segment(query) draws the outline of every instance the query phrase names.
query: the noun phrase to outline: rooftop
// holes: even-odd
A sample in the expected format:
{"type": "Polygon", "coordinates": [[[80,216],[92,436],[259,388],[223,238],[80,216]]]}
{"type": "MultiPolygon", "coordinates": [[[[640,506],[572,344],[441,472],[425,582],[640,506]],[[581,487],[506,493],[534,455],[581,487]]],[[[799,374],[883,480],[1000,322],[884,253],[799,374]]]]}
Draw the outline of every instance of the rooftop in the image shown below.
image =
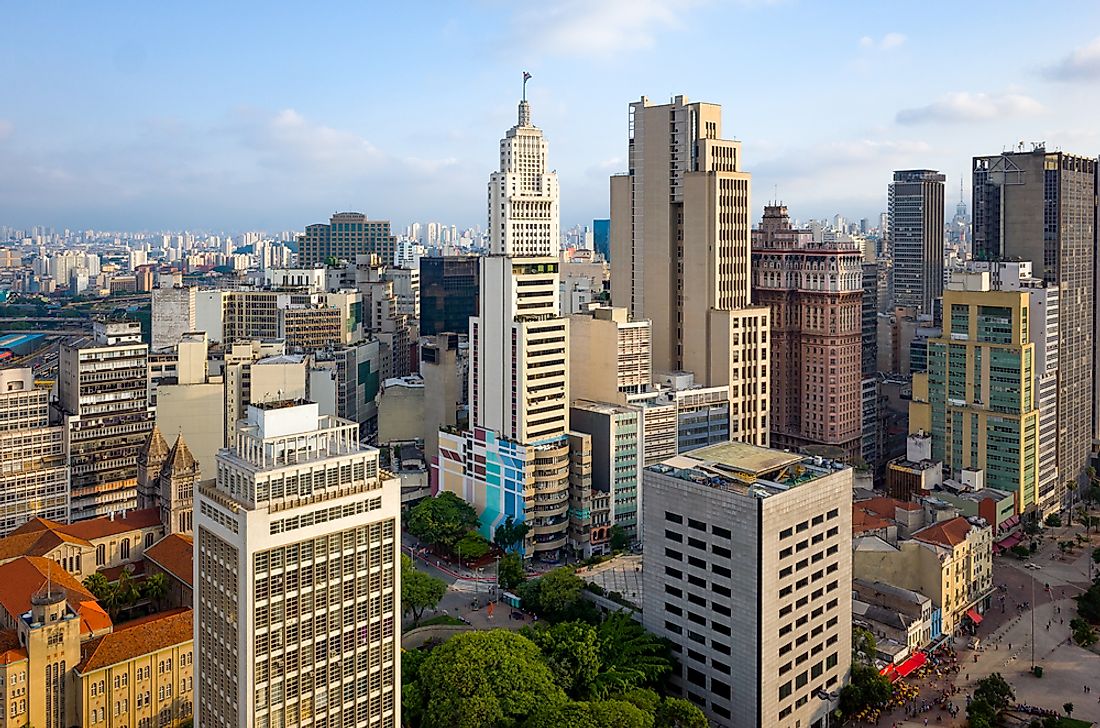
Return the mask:
{"type": "Polygon", "coordinates": [[[942,521],[914,533],[912,538],[927,543],[949,547],[953,547],[965,541],[974,525],[967,518],[957,517],[946,521],[942,521]]]}
{"type": "Polygon", "coordinates": [[[95,601],[94,596],[78,581],[60,566],[50,559],[32,556],[18,558],[0,566],[0,584],[5,585],[0,591],[0,605],[8,614],[12,621],[20,619],[23,614],[31,610],[31,598],[49,584],[53,590],[61,590],[69,603],[75,610],[82,602],[95,601]]]}
{"type": "Polygon", "coordinates": [[[847,469],[845,465],[820,458],[809,457],[739,442],[729,442],[702,448],[669,458],[662,462],[648,467],[650,471],[720,489],[761,498],[777,494],[835,472],[847,469]]]}
{"type": "Polygon", "coordinates": [[[78,673],[85,674],[173,646],[190,642],[193,638],[192,610],[188,607],[159,613],[118,625],[114,632],[90,641],[81,646],[81,660],[76,667],[78,673]]]}
{"type": "Polygon", "coordinates": [[[144,554],[146,558],[187,585],[193,586],[193,540],[191,536],[180,534],[170,534],[145,550],[144,554]]]}

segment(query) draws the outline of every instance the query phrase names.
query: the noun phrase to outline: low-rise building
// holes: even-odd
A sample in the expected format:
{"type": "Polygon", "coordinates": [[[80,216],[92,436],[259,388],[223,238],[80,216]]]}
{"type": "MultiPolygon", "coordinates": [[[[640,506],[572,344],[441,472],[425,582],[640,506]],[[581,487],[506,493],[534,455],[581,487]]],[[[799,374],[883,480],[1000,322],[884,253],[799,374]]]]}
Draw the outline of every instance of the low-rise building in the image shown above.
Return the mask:
{"type": "Polygon", "coordinates": [[[915,591],[880,582],[874,582],[856,578],[853,582],[853,622],[871,631],[879,641],[892,640],[906,646],[906,653],[893,656],[895,662],[897,658],[903,659],[925,647],[940,634],[942,628],[939,611],[929,597],[915,591]]]}

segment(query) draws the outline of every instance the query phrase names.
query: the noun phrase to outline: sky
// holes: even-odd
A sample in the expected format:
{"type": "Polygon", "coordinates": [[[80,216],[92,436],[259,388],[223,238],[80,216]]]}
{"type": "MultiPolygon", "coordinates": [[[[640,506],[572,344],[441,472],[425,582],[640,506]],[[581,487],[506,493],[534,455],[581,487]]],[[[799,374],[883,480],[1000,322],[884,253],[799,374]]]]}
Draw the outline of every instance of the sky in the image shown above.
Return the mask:
{"type": "Polygon", "coordinates": [[[563,228],[608,215],[608,175],[626,170],[628,104],[644,95],[661,104],[676,95],[723,105],[723,136],[742,140],[744,167],[753,174],[753,207],[779,197],[796,218],[878,217],[893,169],[930,168],[946,172],[950,207],[974,155],[994,153],[1024,140],[1092,156],[1100,151],[1100,2],[935,0],[905,3],[839,0],[614,0],[352,2],[18,3],[5,2],[0,65],[0,225],[139,230],[284,230],[324,221],[336,210],[356,210],[403,227],[414,220],[485,226],[487,177],[497,164],[499,138],[515,121],[523,70],[534,75],[527,88],[535,123],[545,131],[562,192],[563,228]]]}

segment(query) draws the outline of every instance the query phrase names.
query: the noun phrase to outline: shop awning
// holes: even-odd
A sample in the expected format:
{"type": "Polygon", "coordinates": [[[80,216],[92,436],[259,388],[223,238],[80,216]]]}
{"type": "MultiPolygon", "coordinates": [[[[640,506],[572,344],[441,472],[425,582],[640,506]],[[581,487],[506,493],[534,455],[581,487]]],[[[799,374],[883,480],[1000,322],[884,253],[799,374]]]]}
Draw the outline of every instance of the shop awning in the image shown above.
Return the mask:
{"type": "Polygon", "coordinates": [[[967,616],[977,625],[981,624],[983,619],[982,615],[978,613],[976,609],[972,608],[967,611],[967,616]]]}
{"type": "Polygon", "coordinates": [[[1017,534],[1013,534],[996,543],[997,547],[1007,550],[1018,544],[1023,538],[1017,534]]]}
{"type": "Polygon", "coordinates": [[[907,676],[921,667],[927,662],[927,655],[923,652],[917,652],[900,665],[896,667],[896,671],[899,676],[903,677],[907,676]]]}
{"type": "Polygon", "coordinates": [[[1019,515],[1013,515],[1000,524],[1002,529],[1006,529],[1011,528],[1017,525],[1020,521],[1019,515]]]}

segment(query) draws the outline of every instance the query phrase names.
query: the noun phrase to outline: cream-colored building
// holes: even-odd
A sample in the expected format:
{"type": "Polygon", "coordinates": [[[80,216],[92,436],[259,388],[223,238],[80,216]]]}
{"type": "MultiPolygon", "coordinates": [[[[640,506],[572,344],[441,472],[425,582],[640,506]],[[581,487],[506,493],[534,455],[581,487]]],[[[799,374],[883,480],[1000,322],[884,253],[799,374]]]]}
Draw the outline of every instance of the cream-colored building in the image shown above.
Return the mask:
{"type": "Polygon", "coordinates": [[[151,349],[159,349],[172,346],[179,343],[185,333],[196,331],[196,287],[186,287],[156,288],[151,292],[151,349]]]}
{"type": "Polygon", "coordinates": [[[423,427],[426,403],[424,380],[419,377],[410,376],[385,380],[383,384],[383,392],[379,402],[378,421],[378,443],[418,440],[424,433],[423,427]]]}
{"type": "Polygon", "coordinates": [[[571,395],[574,400],[580,399],[625,404],[627,395],[645,391],[651,384],[652,374],[650,344],[650,325],[648,321],[628,321],[628,311],[623,307],[593,307],[586,313],[575,314],[570,317],[570,341],[571,395]]]}
{"type": "Polygon", "coordinates": [[[195,530],[196,645],[199,661],[196,702],[197,724],[205,728],[279,725],[400,726],[400,593],[399,543],[400,482],[379,468],[378,450],[360,447],[357,423],[319,414],[318,404],[302,401],[283,401],[250,405],[228,448],[219,453],[216,483],[200,485],[195,530]]]}
{"type": "Polygon", "coordinates": [[[983,612],[993,591],[992,572],[992,528],[981,519],[958,517],[939,522],[913,533],[912,538],[900,541],[895,547],[877,536],[867,536],[856,539],[853,546],[853,573],[856,578],[884,583],[918,592],[931,598],[935,606],[941,610],[942,633],[953,634],[965,619],[971,610],[983,612]]]}
{"type": "Polygon", "coordinates": [[[704,386],[730,386],[732,410],[738,412],[734,439],[761,445],[769,443],[768,344],[770,309],[751,306],[751,176],[743,170],[740,142],[721,139],[721,106],[691,102],[679,95],[670,104],[652,105],[646,97],[630,105],[629,174],[611,177],[612,302],[627,307],[633,319],[652,321],[652,367],[658,371],[692,371],[704,386]]]}

